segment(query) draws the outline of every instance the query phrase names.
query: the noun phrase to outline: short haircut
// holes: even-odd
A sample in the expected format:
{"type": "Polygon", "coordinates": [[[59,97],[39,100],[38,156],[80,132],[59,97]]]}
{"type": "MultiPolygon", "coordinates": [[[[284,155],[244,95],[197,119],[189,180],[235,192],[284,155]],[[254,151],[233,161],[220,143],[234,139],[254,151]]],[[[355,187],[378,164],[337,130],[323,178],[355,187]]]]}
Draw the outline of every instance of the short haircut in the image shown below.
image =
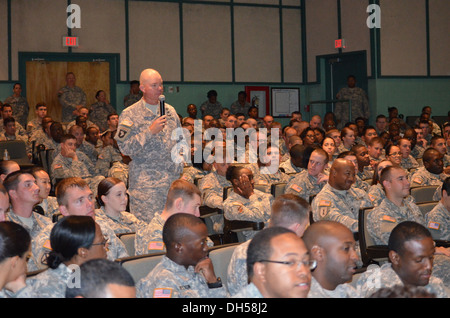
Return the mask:
{"type": "Polygon", "coordinates": [[[193,199],[196,194],[201,198],[201,193],[197,186],[192,183],[182,179],[177,179],[172,183],[170,187],[167,195],[165,207],[170,209],[177,198],[182,198],[184,203],[193,199]]]}
{"type": "Polygon", "coordinates": [[[376,144],[378,143],[379,144],[383,145],[383,143],[380,137],[375,137],[371,139],[367,144],[367,146],[371,146],[372,147],[376,144]]]}
{"type": "Polygon", "coordinates": [[[320,153],[325,159],[325,162],[323,163],[327,164],[329,161],[328,153],[322,148],[321,147],[317,147],[310,153],[313,154],[311,153],[316,152],[320,153]]]}
{"type": "Polygon", "coordinates": [[[348,156],[355,156],[356,158],[356,153],[353,151],[346,151],[341,153],[340,153],[337,158],[344,158],[348,156]]]}
{"type": "Polygon", "coordinates": [[[41,107],[47,107],[46,103],[44,102],[38,102],[35,107],[36,111],[37,110],[41,107]]]}
{"type": "Polygon", "coordinates": [[[438,153],[440,154],[436,149],[432,148],[427,148],[424,152],[422,156],[422,161],[425,162],[429,162],[432,158],[433,153],[438,153]]]}
{"type": "Polygon", "coordinates": [[[0,222],[0,264],[6,259],[11,257],[18,256],[22,257],[29,249],[31,242],[31,237],[27,230],[21,225],[17,223],[10,221],[0,222]]]}
{"type": "Polygon", "coordinates": [[[351,149],[351,151],[355,153],[356,154],[359,150],[361,148],[366,148],[366,146],[361,144],[358,144],[354,145],[351,149]]]}
{"type": "Polygon", "coordinates": [[[192,233],[190,228],[199,225],[204,224],[201,219],[193,215],[185,213],[176,213],[168,218],[164,224],[162,234],[164,243],[168,252],[173,248],[174,244],[183,241],[184,237],[192,233]]]}
{"type": "Polygon", "coordinates": [[[395,226],[390,235],[388,242],[388,247],[389,251],[394,251],[401,256],[405,251],[404,247],[406,242],[413,240],[418,240],[429,237],[431,238],[431,233],[422,225],[418,223],[411,221],[400,222],[397,226],[395,226]]]}
{"type": "Polygon", "coordinates": [[[403,168],[396,166],[388,166],[382,170],[380,174],[379,179],[380,184],[384,187],[383,182],[390,179],[392,171],[395,170],[404,170],[403,168]]]}
{"type": "Polygon", "coordinates": [[[292,194],[284,194],[277,197],[274,201],[271,208],[271,217],[270,221],[271,226],[288,227],[293,224],[298,224],[302,223],[309,218],[310,206],[308,202],[302,198],[296,195],[292,194]]]}
{"type": "MultiPolygon", "coordinates": [[[[72,139],[76,140],[76,137],[72,134],[64,134],[61,139],[61,143],[65,143],[68,140],[72,139]]],[[[77,127],[79,127],[78,125],[77,127]]]]}
{"type": "Polygon", "coordinates": [[[84,189],[89,187],[86,181],[79,177],[71,177],[61,180],[57,185],[55,191],[55,196],[56,194],[58,204],[61,205],[66,206],[67,204],[66,194],[68,189],[75,188],[84,189]]]}
{"type": "Polygon", "coordinates": [[[134,287],[135,283],[132,277],[128,271],[118,263],[105,259],[95,259],[84,262],[80,267],[80,287],[66,288],[66,292],[65,294],[66,298],[74,298],[78,296],[81,296],[85,298],[105,298],[109,296],[107,293],[107,288],[109,284],[114,284],[123,286],[134,287]]]}
{"type": "Polygon", "coordinates": [[[3,120],[3,125],[6,126],[7,126],[7,124],[11,122],[14,123],[17,121],[13,118],[15,117],[8,117],[3,120]]]}
{"type": "Polygon", "coordinates": [[[7,176],[3,182],[4,187],[5,187],[8,192],[11,190],[17,190],[18,185],[20,182],[20,177],[25,174],[32,175],[30,172],[26,171],[18,170],[20,171],[15,171],[7,175],[7,176]]]}
{"type": "Polygon", "coordinates": [[[107,121],[109,121],[111,117],[117,115],[115,116],[120,116],[116,113],[115,112],[108,114],[107,119],[107,121]]]}
{"type": "Polygon", "coordinates": [[[230,165],[227,170],[226,173],[226,179],[231,182],[232,182],[232,180],[238,179],[240,171],[243,169],[248,169],[251,171],[250,169],[244,166],[238,165],[230,165]]]}
{"type": "Polygon", "coordinates": [[[0,174],[8,174],[10,173],[10,169],[11,165],[12,165],[17,162],[10,160],[1,160],[0,163],[0,174]]]}
{"type": "Polygon", "coordinates": [[[446,190],[447,195],[450,195],[450,177],[447,177],[443,182],[441,192],[442,195],[444,190],[445,192],[446,190]]]}
{"type": "Polygon", "coordinates": [[[273,249],[270,242],[273,238],[283,234],[292,233],[290,234],[296,235],[292,231],[286,228],[282,227],[270,227],[257,232],[256,234],[249,244],[247,252],[247,271],[249,279],[253,277],[254,272],[253,271],[254,264],[263,260],[271,259],[270,258],[273,252],[273,249]]]}
{"type": "Polygon", "coordinates": [[[439,135],[436,135],[432,137],[430,141],[430,145],[431,147],[435,147],[436,144],[439,139],[444,139],[445,142],[445,138],[444,137],[439,135]]]}

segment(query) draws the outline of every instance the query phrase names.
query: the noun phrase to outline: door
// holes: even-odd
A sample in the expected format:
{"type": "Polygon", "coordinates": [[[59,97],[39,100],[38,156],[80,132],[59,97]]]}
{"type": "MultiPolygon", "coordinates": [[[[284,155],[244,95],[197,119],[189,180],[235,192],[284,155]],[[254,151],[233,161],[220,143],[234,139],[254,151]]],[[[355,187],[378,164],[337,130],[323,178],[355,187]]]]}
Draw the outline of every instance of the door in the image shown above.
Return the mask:
{"type": "MultiPolygon", "coordinates": [[[[332,100],[336,99],[336,96],[340,89],[347,87],[347,77],[350,75],[354,75],[356,79],[356,86],[361,88],[367,92],[368,90],[367,67],[367,62],[366,51],[359,51],[353,52],[323,56],[320,58],[324,59],[325,71],[326,95],[326,100],[332,100]]],[[[334,111],[334,103],[330,103],[327,107],[327,111],[334,111]]]]}
{"type": "Polygon", "coordinates": [[[27,99],[30,106],[30,112],[29,121],[35,117],[35,106],[39,101],[47,103],[48,115],[57,121],[61,121],[61,106],[57,97],[57,93],[60,88],[66,85],[65,78],[67,72],[73,72],[76,77],[76,85],[82,88],[86,94],[88,107],[96,102],[95,95],[98,90],[103,90],[110,101],[110,63],[105,61],[81,62],[51,61],[26,61],[26,85],[27,99]]]}

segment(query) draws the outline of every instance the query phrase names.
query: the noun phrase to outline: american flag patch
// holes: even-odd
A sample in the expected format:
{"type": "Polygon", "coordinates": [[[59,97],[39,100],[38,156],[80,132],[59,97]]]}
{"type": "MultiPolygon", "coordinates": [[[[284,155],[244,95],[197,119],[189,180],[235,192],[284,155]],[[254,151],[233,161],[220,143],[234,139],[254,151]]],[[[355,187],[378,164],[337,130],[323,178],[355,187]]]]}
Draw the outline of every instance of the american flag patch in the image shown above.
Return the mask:
{"type": "Polygon", "coordinates": [[[436,222],[434,222],[430,221],[428,224],[428,228],[436,230],[439,230],[440,226],[440,223],[436,222]]]}
{"type": "Polygon", "coordinates": [[[154,289],[153,296],[153,298],[171,298],[172,293],[172,289],[168,288],[156,288],[158,289],[154,289]]]}
{"type": "Polygon", "coordinates": [[[148,248],[150,250],[162,250],[164,247],[164,243],[159,241],[153,241],[149,243],[148,248]]]}

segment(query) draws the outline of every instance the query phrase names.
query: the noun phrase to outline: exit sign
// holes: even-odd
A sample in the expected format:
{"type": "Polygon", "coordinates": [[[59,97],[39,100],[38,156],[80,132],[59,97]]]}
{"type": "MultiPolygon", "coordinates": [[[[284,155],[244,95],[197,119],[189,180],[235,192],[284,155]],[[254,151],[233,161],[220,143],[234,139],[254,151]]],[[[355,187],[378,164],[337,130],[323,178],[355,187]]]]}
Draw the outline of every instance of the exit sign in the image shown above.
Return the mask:
{"type": "Polygon", "coordinates": [[[78,37],[74,37],[64,36],[63,39],[63,46],[66,47],[78,47],[79,43],[78,37]]]}
{"type": "Polygon", "coordinates": [[[338,39],[336,40],[335,41],[335,48],[342,49],[342,48],[346,48],[345,44],[345,40],[343,39],[338,39]]]}

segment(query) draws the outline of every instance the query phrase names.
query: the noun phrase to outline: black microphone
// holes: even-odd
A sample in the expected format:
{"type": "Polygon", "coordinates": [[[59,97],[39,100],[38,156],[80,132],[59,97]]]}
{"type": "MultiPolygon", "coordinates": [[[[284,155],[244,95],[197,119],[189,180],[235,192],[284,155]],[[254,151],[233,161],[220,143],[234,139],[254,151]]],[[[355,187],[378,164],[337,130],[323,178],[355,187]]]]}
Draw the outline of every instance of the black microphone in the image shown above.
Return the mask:
{"type": "Polygon", "coordinates": [[[165,97],[164,95],[160,95],[159,97],[160,105],[160,116],[161,116],[165,115],[165,97]]]}

